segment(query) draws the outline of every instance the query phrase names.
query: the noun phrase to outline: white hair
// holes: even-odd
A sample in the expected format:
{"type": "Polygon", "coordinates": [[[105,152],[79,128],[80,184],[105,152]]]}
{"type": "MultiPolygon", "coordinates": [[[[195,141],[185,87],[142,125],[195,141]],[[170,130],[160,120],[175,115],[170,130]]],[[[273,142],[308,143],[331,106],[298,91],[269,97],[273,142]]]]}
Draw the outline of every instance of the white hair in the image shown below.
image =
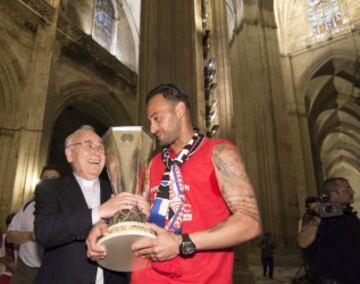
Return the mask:
{"type": "Polygon", "coordinates": [[[89,125],[83,125],[80,127],[75,131],[68,136],[66,137],[65,142],[65,148],[69,147],[74,137],[75,136],[80,132],[85,130],[90,131],[96,132],[95,131],[94,127],[93,127],[89,125]]]}

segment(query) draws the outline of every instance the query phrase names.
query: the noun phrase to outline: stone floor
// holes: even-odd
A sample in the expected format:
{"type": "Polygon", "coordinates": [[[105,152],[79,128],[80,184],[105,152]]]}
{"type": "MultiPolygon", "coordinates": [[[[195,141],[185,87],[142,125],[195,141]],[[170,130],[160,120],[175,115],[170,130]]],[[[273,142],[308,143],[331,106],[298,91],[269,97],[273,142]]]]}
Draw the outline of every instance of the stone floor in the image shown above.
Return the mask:
{"type": "Polygon", "coordinates": [[[300,277],[302,273],[302,271],[297,267],[275,267],[274,270],[274,279],[270,279],[266,277],[263,277],[262,272],[262,267],[258,266],[253,266],[251,267],[250,268],[251,272],[255,275],[255,283],[258,284],[292,284],[294,279],[300,277]]]}
{"type": "MultiPolygon", "coordinates": [[[[288,284],[301,283],[299,282],[295,282],[294,279],[296,279],[302,276],[304,272],[297,267],[275,267],[274,270],[274,278],[272,279],[267,278],[269,277],[264,277],[262,274],[262,267],[260,266],[251,266],[250,269],[251,272],[255,278],[255,282],[251,281],[252,283],[259,284],[288,284]]],[[[233,283],[236,284],[250,284],[248,283],[244,283],[248,281],[243,280],[241,282],[236,275],[238,273],[235,271],[234,279],[233,283]]]]}
{"type": "MultiPolygon", "coordinates": [[[[249,258],[250,262],[249,269],[252,276],[251,278],[255,277],[255,282],[251,281],[251,284],[286,284],[305,283],[303,282],[294,282],[293,280],[303,275],[303,271],[301,267],[299,260],[298,255],[290,254],[291,256],[289,259],[283,256],[287,254],[276,255],[276,259],[280,265],[274,267],[274,279],[270,279],[262,276],[262,266],[258,265],[259,262],[258,255],[252,254],[254,256],[249,258]]],[[[234,279],[233,284],[249,284],[248,281],[239,281],[237,275],[241,272],[234,270],[234,279]]],[[[0,272],[2,271],[3,267],[0,262],[0,272]]],[[[239,267],[236,264],[235,262],[235,267],[239,267]]]]}
{"type": "Polygon", "coordinates": [[[234,281],[232,282],[235,284],[260,284],[267,283],[280,284],[284,284],[305,283],[303,282],[297,282],[293,280],[300,278],[304,273],[302,266],[302,260],[301,256],[300,251],[296,249],[290,250],[279,249],[275,251],[274,256],[275,263],[274,272],[274,279],[270,279],[262,275],[262,269],[260,256],[258,248],[253,250],[249,249],[247,252],[247,263],[248,263],[250,272],[249,275],[244,277],[240,267],[241,260],[237,257],[235,259],[234,281]],[[238,275],[241,273],[241,277],[238,275]],[[250,279],[252,280],[245,280],[250,279]]]}
{"type": "MultiPolygon", "coordinates": [[[[295,283],[291,281],[296,277],[298,270],[298,268],[281,267],[275,267],[274,272],[274,279],[270,279],[262,276],[262,267],[258,266],[254,266],[249,268],[254,275],[255,277],[255,284],[293,284],[295,283]]],[[[244,281],[240,282],[236,281],[236,279],[234,279],[234,283],[248,284],[249,283],[244,283],[244,281]]],[[[0,266],[0,273],[3,269],[3,267],[1,263],[0,266]]]]}

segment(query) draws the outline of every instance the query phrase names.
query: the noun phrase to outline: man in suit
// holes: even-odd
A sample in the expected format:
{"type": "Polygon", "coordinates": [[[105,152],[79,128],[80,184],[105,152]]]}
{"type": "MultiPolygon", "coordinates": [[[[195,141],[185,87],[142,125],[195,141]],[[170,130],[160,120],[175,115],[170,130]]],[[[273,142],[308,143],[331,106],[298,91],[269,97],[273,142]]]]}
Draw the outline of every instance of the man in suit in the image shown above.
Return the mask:
{"type": "Polygon", "coordinates": [[[103,144],[101,139],[90,126],[83,126],[66,138],[65,143],[65,155],[73,170],[73,174],[67,177],[44,181],[37,186],[35,194],[36,205],[35,216],[35,235],[38,242],[44,249],[42,264],[36,279],[35,283],[53,284],[58,283],[76,284],[89,283],[121,284],[126,282],[125,274],[103,269],[87,258],[85,240],[90,229],[96,222],[100,222],[102,218],[108,218],[121,209],[128,209],[135,205],[146,201],[139,197],[125,193],[111,197],[112,191],[109,183],[99,179],[105,163],[105,153],[103,144]]]}

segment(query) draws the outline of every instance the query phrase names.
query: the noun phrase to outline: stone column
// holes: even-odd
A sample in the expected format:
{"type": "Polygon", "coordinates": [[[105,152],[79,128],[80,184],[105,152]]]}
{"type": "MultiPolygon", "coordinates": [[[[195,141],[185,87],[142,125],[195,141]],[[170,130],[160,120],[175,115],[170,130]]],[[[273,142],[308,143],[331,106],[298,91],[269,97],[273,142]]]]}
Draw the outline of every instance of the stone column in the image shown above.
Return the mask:
{"type": "Polygon", "coordinates": [[[202,45],[200,6],[200,1],[192,0],[150,0],[146,1],[142,1],[141,14],[140,51],[138,85],[138,124],[147,124],[146,115],[145,98],[148,91],[157,84],[164,83],[174,83],[180,87],[190,98],[192,106],[192,115],[193,121],[199,128],[204,128],[203,74],[202,65],[202,45]]]}
{"type": "Polygon", "coordinates": [[[299,217],[297,192],[303,190],[305,177],[302,168],[302,161],[299,157],[297,135],[293,135],[294,122],[290,119],[284,87],[274,14],[271,6],[265,7],[254,1],[245,1],[244,16],[242,23],[231,47],[231,56],[233,79],[234,105],[235,109],[236,139],[239,145],[252,182],[256,190],[262,213],[264,230],[270,231],[278,243],[279,247],[291,247],[295,248],[297,225],[299,217]]]}
{"type": "Polygon", "coordinates": [[[45,108],[48,91],[48,86],[51,74],[51,67],[53,54],[55,47],[57,19],[58,19],[59,5],[60,0],[52,0],[53,13],[51,17],[44,17],[44,21],[40,22],[37,27],[31,61],[28,67],[29,72],[26,75],[24,92],[22,95],[22,105],[19,111],[21,121],[20,130],[16,132],[18,138],[16,167],[12,198],[10,207],[13,209],[18,207],[32,196],[35,185],[39,175],[40,163],[40,154],[44,155],[47,149],[40,149],[40,146],[45,108]]]}
{"type": "Polygon", "coordinates": [[[215,80],[217,85],[214,95],[218,101],[217,109],[218,113],[218,119],[220,128],[216,136],[224,138],[233,139],[235,138],[233,120],[233,101],[232,86],[231,67],[229,57],[229,45],[227,35],[227,23],[225,1],[212,0],[208,2],[209,8],[207,28],[210,30],[210,44],[209,57],[213,57],[216,63],[215,67],[216,69],[215,80]]]}

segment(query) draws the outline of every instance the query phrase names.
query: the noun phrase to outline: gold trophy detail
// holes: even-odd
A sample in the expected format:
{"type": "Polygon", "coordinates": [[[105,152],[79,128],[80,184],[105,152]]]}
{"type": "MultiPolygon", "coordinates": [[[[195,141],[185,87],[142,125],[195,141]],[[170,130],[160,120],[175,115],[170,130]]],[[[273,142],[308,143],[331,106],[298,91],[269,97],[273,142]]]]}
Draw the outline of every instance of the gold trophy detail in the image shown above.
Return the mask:
{"type": "MultiPolygon", "coordinates": [[[[106,154],[106,165],[108,174],[114,195],[123,192],[128,192],[141,195],[144,186],[145,178],[146,166],[154,149],[154,142],[151,136],[140,126],[127,126],[123,127],[111,127],[103,136],[106,154]]],[[[135,206],[131,209],[119,210],[110,220],[108,230],[109,234],[101,238],[98,243],[104,245],[107,250],[107,257],[98,261],[100,265],[108,269],[116,271],[135,271],[149,266],[149,260],[135,256],[131,249],[132,244],[137,240],[144,237],[151,238],[155,238],[155,234],[144,226],[147,221],[146,215],[140,210],[138,206],[135,206]]]]}

